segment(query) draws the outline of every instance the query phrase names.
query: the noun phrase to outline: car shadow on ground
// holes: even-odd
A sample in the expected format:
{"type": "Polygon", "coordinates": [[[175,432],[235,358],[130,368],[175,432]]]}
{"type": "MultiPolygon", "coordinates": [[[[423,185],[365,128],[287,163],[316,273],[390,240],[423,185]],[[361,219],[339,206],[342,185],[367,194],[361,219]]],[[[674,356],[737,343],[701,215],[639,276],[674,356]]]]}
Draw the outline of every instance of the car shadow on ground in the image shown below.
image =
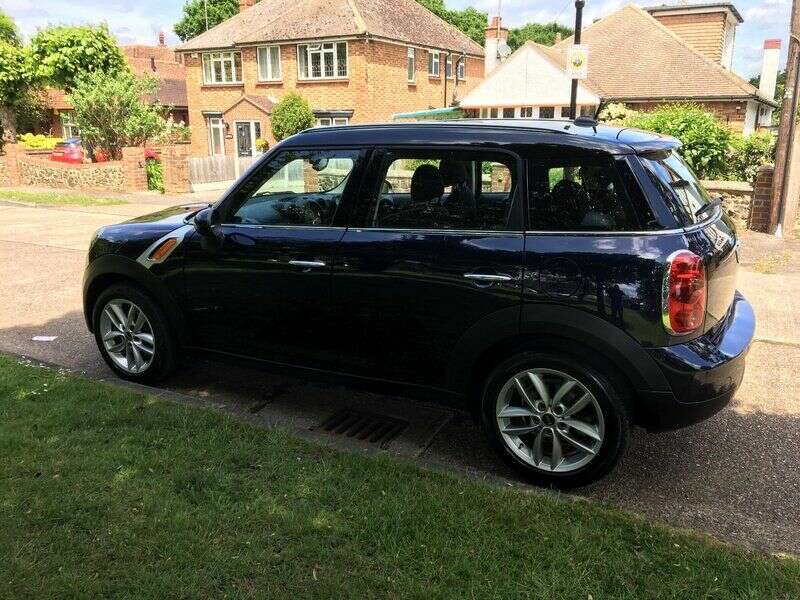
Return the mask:
{"type": "MultiPolygon", "coordinates": [[[[703,423],[674,432],[652,434],[636,428],[621,465],[604,480],[571,493],[630,510],[663,523],[708,532],[719,537],[769,550],[800,554],[800,472],[796,450],[800,447],[800,413],[776,414],[749,409],[746,413],[735,399],[734,404],[703,423]]],[[[348,440],[355,450],[387,451],[432,466],[521,487],[526,483],[496,457],[469,413],[430,403],[384,395],[324,382],[307,380],[204,355],[188,355],[178,373],[152,391],[162,394],[178,393],[192,398],[194,404],[209,405],[263,426],[283,426],[307,434],[338,409],[349,408],[408,422],[407,429],[386,445],[348,440]]],[[[0,329],[0,350],[59,365],[95,378],[118,381],[102,360],[79,312],[71,312],[41,325],[0,329]],[[36,343],[33,336],[59,335],[53,342],[36,343]]]]}

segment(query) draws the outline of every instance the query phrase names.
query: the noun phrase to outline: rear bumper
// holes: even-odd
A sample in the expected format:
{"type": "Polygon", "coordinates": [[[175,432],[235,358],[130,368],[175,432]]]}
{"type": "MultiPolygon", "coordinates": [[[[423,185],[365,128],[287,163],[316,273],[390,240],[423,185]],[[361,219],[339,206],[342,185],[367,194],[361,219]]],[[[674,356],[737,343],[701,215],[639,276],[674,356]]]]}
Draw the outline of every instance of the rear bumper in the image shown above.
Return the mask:
{"type": "Polygon", "coordinates": [[[643,425],[650,430],[669,430],[689,425],[710,417],[728,404],[737,390],[743,378],[746,358],[755,333],[755,317],[751,306],[743,296],[737,292],[726,319],[704,335],[684,344],[648,350],[651,356],[659,366],[670,386],[672,392],[652,392],[643,394],[648,398],[643,398],[653,409],[643,425]]]}

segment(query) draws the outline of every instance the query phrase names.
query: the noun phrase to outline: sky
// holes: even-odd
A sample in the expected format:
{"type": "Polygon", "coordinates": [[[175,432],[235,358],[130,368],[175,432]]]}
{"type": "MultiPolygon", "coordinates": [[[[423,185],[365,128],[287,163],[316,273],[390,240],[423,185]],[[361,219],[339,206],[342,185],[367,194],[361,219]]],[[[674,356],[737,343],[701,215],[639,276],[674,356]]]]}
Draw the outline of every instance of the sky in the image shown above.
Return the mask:
{"type": "MultiPolygon", "coordinates": [[[[26,37],[32,36],[36,30],[49,24],[77,24],[106,22],[121,44],[143,43],[150,44],[156,43],[158,31],[166,31],[168,44],[179,42],[171,28],[180,19],[183,0],[0,0],[0,8],[14,19],[26,37]]],[[[785,66],[788,41],[788,26],[792,0],[732,0],[745,20],[737,29],[734,59],[734,71],[747,78],[760,72],[763,39],[778,38],[782,40],[781,69],[785,66]]],[[[574,0],[501,0],[500,11],[506,26],[513,27],[529,22],[547,22],[556,20],[569,26],[574,20],[574,0]]],[[[607,15],[630,0],[586,0],[583,23],[591,23],[594,19],[607,15]]],[[[470,5],[491,15],[497,13],[499,0],[446,0],[447,7],[460,9],[470,5]]],[[[637,4],[647,6],[675,0],[639,0],[637,4]]]]}

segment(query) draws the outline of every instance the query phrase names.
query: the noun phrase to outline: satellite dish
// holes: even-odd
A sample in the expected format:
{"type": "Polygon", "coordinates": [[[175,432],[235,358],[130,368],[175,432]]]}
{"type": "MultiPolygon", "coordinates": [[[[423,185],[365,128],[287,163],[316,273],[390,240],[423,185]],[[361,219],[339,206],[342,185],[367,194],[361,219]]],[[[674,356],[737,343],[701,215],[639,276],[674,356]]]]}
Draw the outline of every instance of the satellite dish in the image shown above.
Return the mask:
{"type": "Polygon", "coordinates": [[[498,53],[501,58],[505,59],[512,54],[512,50],[508,44],[504,41],[501,41],[498,45],[498,53]]]}

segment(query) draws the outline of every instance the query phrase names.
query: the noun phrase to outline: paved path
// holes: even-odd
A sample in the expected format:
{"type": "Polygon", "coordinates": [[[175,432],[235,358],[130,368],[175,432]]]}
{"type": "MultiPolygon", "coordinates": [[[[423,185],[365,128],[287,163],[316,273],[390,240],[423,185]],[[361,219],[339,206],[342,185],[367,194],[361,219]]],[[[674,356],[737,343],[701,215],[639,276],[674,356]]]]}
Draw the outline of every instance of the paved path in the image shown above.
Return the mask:
{"type": "MultiPolygon", "coordinates": [[[[744,262],[755,267],[742,269],[739,286],[754,304],[759,321],[757,336],[782,342],[757,342],[752,349],[745,381],[733,405],[704,423],[676,432],[652,435],[638,430],[621,467],[604,481],[576,492],[675,526],[704,530],[725,539],[749,543],[770,550],[800,554],[800,471],[797,452],[800,447],[800,392],[797,388],[800,346],[800,243],[779,244],[769,237],[747,233],[744,245],[744,262]],[[782,259],[775,275],[753,270],[777,253],[782,259]]],[[[86,330],[81,312],[80,284],[87,242],[96,227],[157,209],[160,202],[150,199],[116,207],[56,209],[0,205],[0,351],[15,352],[85,372],[93,377],[112,378],[86,330]],[[58,335],[54,342],[32,342],[36,335],[58,335]]],[[[422,462],[518,485],[524,485],[495,458],[470,418],[463,414],[405,400],[277,376],[195,356],[165,388],[232,411],[264,425],[280,424],[306,433],[340,408],[358,408],[411,419],[411,426],[391,444],[389,450],[422,462]]],[[[374,450],[368,443],[346,441],[353,449],[374,450]]]]}

